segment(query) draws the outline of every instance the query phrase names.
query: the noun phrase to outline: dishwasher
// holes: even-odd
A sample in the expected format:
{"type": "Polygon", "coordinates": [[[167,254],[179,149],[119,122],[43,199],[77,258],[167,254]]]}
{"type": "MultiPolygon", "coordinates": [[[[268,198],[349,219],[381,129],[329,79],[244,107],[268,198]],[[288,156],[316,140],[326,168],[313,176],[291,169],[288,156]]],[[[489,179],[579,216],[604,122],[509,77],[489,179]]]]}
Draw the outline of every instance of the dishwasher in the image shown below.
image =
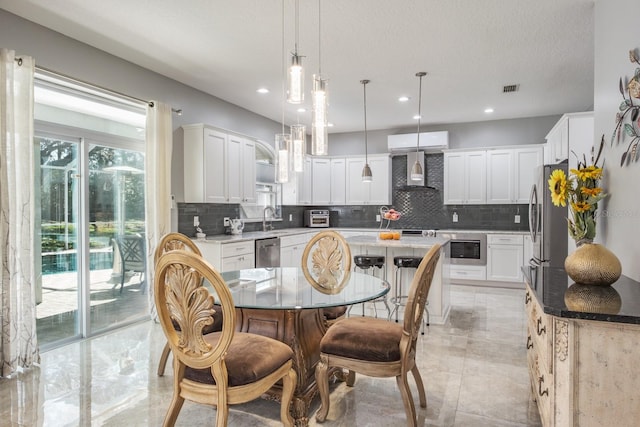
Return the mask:
{"type": "Polygon", "coordinates": [[[279,237],[273,237],[271,238],[259,239],[255,240],[255,268],[268,267],[280,267],[280,241],[279,237]]]}

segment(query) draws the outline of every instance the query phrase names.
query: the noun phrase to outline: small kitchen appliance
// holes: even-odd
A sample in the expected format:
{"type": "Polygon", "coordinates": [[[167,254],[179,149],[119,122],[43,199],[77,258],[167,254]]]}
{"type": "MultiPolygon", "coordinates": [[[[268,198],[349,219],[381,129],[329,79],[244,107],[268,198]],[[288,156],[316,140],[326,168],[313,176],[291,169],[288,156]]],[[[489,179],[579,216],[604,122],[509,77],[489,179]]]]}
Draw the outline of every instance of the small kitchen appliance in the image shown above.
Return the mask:
{"type": "Polygon", "coordinates": [[[240,219],[235,218],[237,219],[233,219],[230,221],[231,227],[231,234],[234,235],[241,235],[244,228],[244,222],[240,219]]]}
{"type": "Polygon", "coordinates": [[[304,226],[309,227],[316,228],[329,227],[329,210],[317,209],[313,209],[309,210],[304,210],[304,226]]]}

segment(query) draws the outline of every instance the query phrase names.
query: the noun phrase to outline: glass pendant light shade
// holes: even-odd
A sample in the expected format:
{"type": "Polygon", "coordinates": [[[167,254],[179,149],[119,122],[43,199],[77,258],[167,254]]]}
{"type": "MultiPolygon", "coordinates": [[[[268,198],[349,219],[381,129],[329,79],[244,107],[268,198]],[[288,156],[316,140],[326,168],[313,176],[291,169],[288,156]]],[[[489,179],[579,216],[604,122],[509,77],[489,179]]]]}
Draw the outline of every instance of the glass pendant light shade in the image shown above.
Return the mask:
{"type": "Polygon", "coordinates": [[[292,59],[288,74],[288,81],[287,102],[293,104],[301,104],[304,100],[304,71],[302,65],[302,56],[298,55],[297,51],[292,53],[292,59]]]}
{"type": "Polygon", "coordinates": [[[318,75],[314,75],[312,97],[312,155],[328,155],[328,128],[327,109],[328,103],[327,80],[318,75]]]}
{"type": "Polygon", "coordinates": [[[412,167],[411,172],[411,180],[416,181],[422,181],[424,178],[424,172],[422,167],[419,162],[419,145],[420,135],[421,113],[422,82],[422,78],[426,75],[426,72],[419,72],[415,74],[419,79],[419,99],[418,120],[417,133],[416,156],[416,161],[412,167]]]}
{"type": "Polygon", "coordinates": [[[285,183],[289,181],[290,160],[291,144],[291,134],[276,134],[275,138],[276,158],[276,182],[281,183],[285,183]]]}
{"type": "Polygon", "coordinates": [[[306,126],[299,124],[290,126],[291,132],[292,160],[292,170],[295,172],[304,172],[304,159],[306,152],[306,126]]]}

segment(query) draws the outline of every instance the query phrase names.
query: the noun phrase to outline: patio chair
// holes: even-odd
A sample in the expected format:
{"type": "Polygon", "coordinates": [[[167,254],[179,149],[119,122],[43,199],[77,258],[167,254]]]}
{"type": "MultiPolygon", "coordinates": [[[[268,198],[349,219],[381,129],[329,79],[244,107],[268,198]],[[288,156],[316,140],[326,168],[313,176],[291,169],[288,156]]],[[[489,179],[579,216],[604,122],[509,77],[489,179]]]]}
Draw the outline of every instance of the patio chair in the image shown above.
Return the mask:
{"type": "Polygon", "coordinates": [[[114,245],[117,249],[121,263],[120,268],[121,277],[120,282],[120,294],[123,291],[125,279],[128,273],[140,273],[140,280],[141,288],[144,292],[145,286],[146,258],[145,241],[143,237],[136,235],[122,235],[114,237],[114,245]]]}

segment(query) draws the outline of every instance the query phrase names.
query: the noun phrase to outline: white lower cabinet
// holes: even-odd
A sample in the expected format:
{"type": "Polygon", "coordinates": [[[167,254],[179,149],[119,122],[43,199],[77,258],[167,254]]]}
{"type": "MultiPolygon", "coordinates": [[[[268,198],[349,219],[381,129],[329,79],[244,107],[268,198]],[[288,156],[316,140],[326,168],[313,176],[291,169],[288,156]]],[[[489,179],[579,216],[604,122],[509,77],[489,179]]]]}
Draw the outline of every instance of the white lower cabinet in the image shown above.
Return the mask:
{"type": "Polygon", "coordinates": [[[195,241],[203,256],[212,266],[220,272],[232,271],[242,269],[254,268],[255,264],[255,240],[248,240],[244,241],[231,243],[204,241],[195,241]]]}
{"type": "Polygon", "coordinates": [[[523,264],[523,235],[501,234],[489,234],[487,237],[487,266],[486,270],[487,274],[486,280],[493,281],[516,282],[522,282],[523,278],[521,268],[523,264]]]}
{"type": "Polygon", "coordinates": [[[456,280],[463,280],[486,281],[486,266],[468,265],[450,264],[450,278],[452,282],[456,280]]]}
{"type": "Polygon", "coordinates": [[[300,267],[303,253],[306,245],[315,233],[305,233],[280,237],[280,267],[300,267]]]}

